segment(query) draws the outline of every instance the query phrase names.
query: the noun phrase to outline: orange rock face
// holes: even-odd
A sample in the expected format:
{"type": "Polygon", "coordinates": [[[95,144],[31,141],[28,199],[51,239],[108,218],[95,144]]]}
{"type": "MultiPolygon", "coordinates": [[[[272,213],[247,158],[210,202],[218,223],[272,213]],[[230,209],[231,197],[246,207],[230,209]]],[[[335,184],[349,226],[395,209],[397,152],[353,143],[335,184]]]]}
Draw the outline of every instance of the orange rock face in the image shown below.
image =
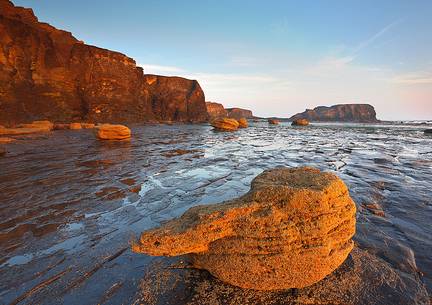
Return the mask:
{"type": "Polygon", "coordinates": [[[233,131],[237,130],[239,126],[239,122],[238,121],[234,119],[224,118],[217,118],[211,122],[211,125],[216,129],[222,131],[233,131]]]}
{"type": "Polygon", "coordinates": [[[297,119],[293,121],[291,125],[294,126],[305,126],[309,125],[309,121],[306,119],[297,119]]]}
{"type": "Polygon", "coordinates": [[[45,131],[49,131],[53,129],[54,128],[54,124],[52,122],[48,121],[44,120],[46,121],[33,121],[32,123],[26,124],[20,124],[19,127],[24,128],[30,128],[39,129],[45,131]]]}
{"type": "Polygon", "coordinates": [[[271,290],[306,287],[321,280],[344,262],[353,247],[352,237],[355,232],[355,205],[349,195],[347,187],[337,176],[311,168],[304,167],[295,169],[282,168],[265,171],[253,180],[250,191],[238,199],[218,204],[193,207],[179,218],[166,223],[160,228],[143,232],[138,243],[133,245],[132,251],[158,256],[173,256],[191,254],[195,267],[208,270],[211,274],[223,281],[236,286],[260,290],[271,290]]]}
{"type": "Polygon", "coordinates": [[[0,144],[5,144],[10,143],[14,141],[15,141],[15,139],[7,137],[0,137],[0,144]]]}
{"type": "Polygon", "coordinates": [[[275,119],[269,119],[268,122],[269,124],[274,125],[278,125],[279,124],[279,120],[275,119]]]}
{"type": "Polygon", "coordinates": [[[69,129],[74,130],[82,129],[82,127],[81,123],[70,123],[69,125],[69,129]]]}
{"type": "Polygon", "coordinates": [[[120,140],[129,139],[131,136],[131,130],[127,127],[123,125],[117,125],[105,124],[98,127],[97,132],[97,137],[102,140],[120,140]]]}
{"type": "Polygon", "coordinates": [[[239,128],[247,128],[248,126],[248,122],[245,118],[241,118],[238,120],[239,126],[239,128]]]}
{"type": "Polygon", "coordinates": [[[81,127],[85,129],[90,129],[95,128],[95,124],[91,123],[81,123],[81,127]]]}

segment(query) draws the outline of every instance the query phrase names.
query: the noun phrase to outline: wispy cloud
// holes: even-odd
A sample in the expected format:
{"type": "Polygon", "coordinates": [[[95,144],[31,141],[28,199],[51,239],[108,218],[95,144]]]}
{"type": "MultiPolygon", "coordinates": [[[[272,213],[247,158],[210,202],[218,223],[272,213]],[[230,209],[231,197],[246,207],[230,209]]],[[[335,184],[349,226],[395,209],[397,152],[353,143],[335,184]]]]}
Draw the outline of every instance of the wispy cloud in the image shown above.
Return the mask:
{"type": "Polygon", "coordinates": [[[390,82],[398,84],[415,85],[428,84],[432,84],[432,73],[430,72],[418,71],[420,72],[414,72],[403,74],[397,75],[394,77],[390,79],[390,82]]]}

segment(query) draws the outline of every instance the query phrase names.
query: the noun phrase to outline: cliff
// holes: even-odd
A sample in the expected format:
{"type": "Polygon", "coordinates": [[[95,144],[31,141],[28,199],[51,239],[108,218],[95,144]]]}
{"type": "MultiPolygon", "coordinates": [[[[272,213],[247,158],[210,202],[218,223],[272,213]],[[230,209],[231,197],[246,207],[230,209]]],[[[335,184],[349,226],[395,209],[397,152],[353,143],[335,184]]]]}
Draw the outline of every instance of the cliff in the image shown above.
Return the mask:
{"type": "Polygon", "coordinates": [[[207,117],[204,94],[197,81],[174,77],[167,77],[152,75],[145,75],[142,68],[136,66],[135,61],[124,54],[87,45],[73,37],[71,33],[56,29],[48,24],[39,22],[31,9],[16,7],[8,0],[0,0],[0,123],[13,124],[40,119],[55,121],[87,120],[97,122],[144,122],[165,121],[198,122],[206,121],[207,117]]]}
{"type": "Polygon", "coordinates": [[[305,112],[299,113],[291,117],[290,120],[293,121],[299,119],[306,119],[309,121],[316,121],[339,122],[361,122],[365,123],[372,122],[378,122],[376,117],[376,113],[374,107],[368,104],[341,104],[328,107],[324,106],[320,106],[313,109],[307,109],[305,112]]]}
{"type": "Polygon", "coordinates": [[[207,111],[211,119],[225,117],[233,118],[239,120],[237,119],[244,118],[252,118],[253,116],[252,111],[246,109],[236,108],[229,108],[225,109],[223,105],[219,103],[211,102],[206,102],[207,111]]]}

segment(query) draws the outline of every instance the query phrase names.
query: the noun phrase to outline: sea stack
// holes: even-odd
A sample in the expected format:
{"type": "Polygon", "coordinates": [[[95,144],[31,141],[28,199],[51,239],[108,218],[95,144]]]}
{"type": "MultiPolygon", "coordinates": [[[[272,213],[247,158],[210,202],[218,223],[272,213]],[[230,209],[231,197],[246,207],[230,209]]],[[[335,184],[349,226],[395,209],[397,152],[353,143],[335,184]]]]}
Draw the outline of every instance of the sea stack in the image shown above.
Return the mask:
{"type": "Polygon", "coordinates": [[[159,228],[143,232],[138,243],[132,246],[133,251],[156,256],[174,256],[190,254],[194,267],[207,270],[214,276],[227,283],[240,287],[261,290],[273,290],[305,287],[318,282],[344,262],[353,247],[352,237],[355,232],[355,205],[344,182],[333,174],[319,171],[313,168],[303,167],[301,168],[279,168],[265,171],[252,181],[250,191],[240,198],[218,204],[197,206],[190,209],[178,219],[171,220],[159,228]]]}

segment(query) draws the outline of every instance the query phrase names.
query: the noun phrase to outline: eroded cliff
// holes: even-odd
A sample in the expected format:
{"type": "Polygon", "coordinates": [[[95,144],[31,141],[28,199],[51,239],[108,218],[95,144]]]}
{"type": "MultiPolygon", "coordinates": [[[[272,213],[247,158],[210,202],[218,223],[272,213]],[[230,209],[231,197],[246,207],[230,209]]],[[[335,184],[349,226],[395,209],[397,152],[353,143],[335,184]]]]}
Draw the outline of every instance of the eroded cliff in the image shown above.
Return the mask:
{"type": "Polygon", "coordinates": [[[313,109],[308,109],[291,117],[290,120],[305,119],[309,121],[322,121],[345,122],[362,122],[366,123],[373,122],[378,122],[376,117],[376,113],[374,107],[368,104],[341,104],[339,105],[334,105],[329,107],[325,106],[320,106],[313,109]]]}

